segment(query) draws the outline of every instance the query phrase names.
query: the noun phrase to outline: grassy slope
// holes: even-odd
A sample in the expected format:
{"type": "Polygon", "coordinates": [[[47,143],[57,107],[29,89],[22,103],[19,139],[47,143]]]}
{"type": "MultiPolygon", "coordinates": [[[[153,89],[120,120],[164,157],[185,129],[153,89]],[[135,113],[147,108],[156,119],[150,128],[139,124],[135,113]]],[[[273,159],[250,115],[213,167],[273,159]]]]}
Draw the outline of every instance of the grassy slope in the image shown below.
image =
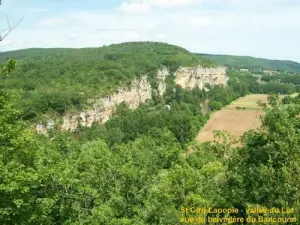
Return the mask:
{"type": "Polygon", "coordinates": [[[264,69],[277,70],[292,72],[300,72],[300,63],[284,60],[271,60],[247,56],[243,56],[221,55],[201,54],[197,54],[199,55],[206,58],[217,62],[218,63],[225,65],[229,67],[243,68],[256,69],[260,68],[264,69]]]}

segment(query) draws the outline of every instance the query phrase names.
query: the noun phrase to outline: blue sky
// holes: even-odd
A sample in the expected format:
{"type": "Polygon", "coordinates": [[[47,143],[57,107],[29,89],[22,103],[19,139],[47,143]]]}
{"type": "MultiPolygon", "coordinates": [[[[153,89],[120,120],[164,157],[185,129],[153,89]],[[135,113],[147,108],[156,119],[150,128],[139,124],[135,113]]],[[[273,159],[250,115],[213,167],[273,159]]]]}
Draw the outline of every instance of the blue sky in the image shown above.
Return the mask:
{"type": "Polygon", "coordinates": [[[285,59],[300,62],[300,0],[165,0],[24,0],[3,0],[0,9],[0,31],[7,27],[6,20],[6,15],[12,25],[24,16],[24,20],[0,45],[0,51],[4,51],[35,47],[94,47],[127,41],[160,41],[181,46],[193,52],[221,54],[247,55],[275,59],[285,59]]]}

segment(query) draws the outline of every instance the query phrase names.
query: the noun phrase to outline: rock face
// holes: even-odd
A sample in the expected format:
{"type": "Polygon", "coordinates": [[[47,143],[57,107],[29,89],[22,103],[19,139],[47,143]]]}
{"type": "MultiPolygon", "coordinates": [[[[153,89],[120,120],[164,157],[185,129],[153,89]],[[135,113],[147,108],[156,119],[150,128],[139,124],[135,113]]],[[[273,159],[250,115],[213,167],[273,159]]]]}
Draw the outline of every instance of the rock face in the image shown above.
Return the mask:
{"type": "Polygon", "coordinates": [[[41,124],[41,123],[36,126],[36,131],[39,133],[45,133],[43,134],[47,133],[47,131],[54,128],[55,122],[51,119],[49,119],[46,124],[47,125],[41,124]]]}
{"type": "Polygon", "coordinates": [[[180,85],[182,88],[187,89],[193,89],[197,87],[202,90],[204,87],[206,83],[212,85],[227,85],[226,68],[224,67],[211,68],[195,67],[196,68],[188,67],[182,67],[176,71],[176,84],[180,85]]]}
{"type": "Polygon", "coordinates": [[[133,81],[130,89],[122,88],[117,91],[117,92],[110,96],[105,97],[95,101],[93,105],[93,109],[84,111],[77,115],[68,115],[63,118],[63,123],[61,129],[64,130],[69,130],[73,131],[77,128],[78,124],[90,127],[93,122],[100,123],[105,123],[113,113],[117,106],[123,102],[127,103],[130,108],[134,109],[138,107],[140,103],[145,102],[146,100],[151,98],[151,86],[147,80],[147,77],[142,77],[139,81],[137,79],[133,81]]]}
{"type": "MultiPolygon", "coordinates": [[[[100,99],[94,100],[93,106],[91,110],[86,110],[74,115],[67,115],[63,117],[63,123],[61,126],[61,130],[75,131],[79,124],[90,127],[93,122],[100,123],[105,123],[113,113],[117,106],[123,102],[127,103],[130,108],[134,109],[138,107],[140,103],[142,103],[151,98],[152,90],[150,83],[148,81],[146,75],[140,79],[135,79],[132,83],[130,88],[121,88],[114,94],[100,99]]],[[[46,125],[42,124],[38,124],[36,128],[37,132],[42,133],[47,133],[47,129],[53,128],[54,123],[52,121],[48,121],[46,125]],[[48,123],[51,122],[51,124],[48,123]]]]}
{"type": "MultiPolygon", "coordinates": [[[[61,126],[61,130],[75,131],[79,125],[90,127],[94,122],[99,123],[104,123],[108,120],[119,104],[123,102],[127,103],[130,108],[133,109],[137,108],[139,104],[144,102],[152,97],[152,88],[146,76],[141,77],[143,78],[133,80],[130,88],[121,88],[114,94],[100,99],[92,100],[94,101],[92,109],[83,111],[72,115],[67,115],[63,117],[63,122],[61,126]]],[[[175,82],[184,88],[191,89],[198,87],[202,90],[206,82],[212,85],[226,85],[227,81],[226,74],[226,68],[221,67],[217,68],[206,68],[198,67],[194,68],[182,67],[175,73],[176,77],[175,82]]],[[[161,96],[165,93],[166,87],[165,79],[171,73],[165,68],[158,71],[157,75],[158,85],[158,92],[161,96]]],[[[51,119],[45,124],[39,124],[35,127],[38,133],[47,133],[48,130],[54,128],[55,122],[51,119]]]]}
{"type": "Polygon", "coordinates": [[[158,71],[157,77],[158,81],[158,91],[159,95],[163,95],[165,93],[166,89],[166,85],[165,80],[166,76],[170,75],[169,74],[169,72],[167,68],[165,68],[163,69],[158,71]]]}

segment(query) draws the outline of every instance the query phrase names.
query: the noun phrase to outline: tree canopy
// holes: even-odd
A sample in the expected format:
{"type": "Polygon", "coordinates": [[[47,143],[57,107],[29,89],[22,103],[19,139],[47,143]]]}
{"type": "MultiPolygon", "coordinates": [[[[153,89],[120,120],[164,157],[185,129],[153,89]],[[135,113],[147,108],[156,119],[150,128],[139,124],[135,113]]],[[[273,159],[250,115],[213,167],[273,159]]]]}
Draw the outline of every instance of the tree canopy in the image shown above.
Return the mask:
{"type": "Polygon", "coordinates": [[[299,73],[300,71],[300,63],[286,60],[272,60],[247,56],[222,55],[202,54],[197,54],[199,55],[210,60],[212,60],[220,64],[221,64],[225,65],[229,67],[240,68],[255,69],[276,70],[282,71],[295,72],[299,73]]]}
{"type": "Polygon", "coordinates": [[[9,58],[16,60],[17,68],[12,72],[8,78],[1,78],[0,88],[7,90],[16,89],[20,91],[23,98],[21,104],[25,112],[24,118],[30,119],[44,113],[61,113],[73,109],[78,110],[88,106],[88,99],[110,94],[119,88],[127,85],[134,79],[145,75],[154,78],[157,70],[163,67],[167,67],[173,72],[181,66],[187,66],[200,65],[204,67],[216,66],[216,64],[210,61],[195,55],[182,48],[168,44],[151,42],[137,42],[129,43],[115,44],[98,48],[68,49],[30,49],[7,52],[0,54],[0,62],[4,63],[9,58]]]}
{"type": "MultiPolygon", "coordinates": [[[[63,132],[53,129],[46,135],[39,135],[31,127],[31,122],[23,119],[25,108],[19,107],[25,94],[21,90],[6,86],[17,73],[14,72],[14,61],[8,59],[4,75],[0,78],[5,83],[0,90],[0,224],[7,225],[37,224],[78,225],[98,224],[103,225],[159,225],[182,224],[182,218],[195,217],[193,213],[181,209],[186,207],[209,208],[228,208],[233,207],[244,210],[250,207],[274,207],[295,208],[296,211],[286,216],[299,218],[300,128],[300,95],[295,97],[287,96],[282,99],[275,95],[270,96],[267,104],[262,104],[264,111],[259,129],[246,132],[243,136],[241,146],[235,146],[229,141],[204,143],[200,144],[193,141],[196,135],[209,117],[202,114],[200,103],[208,100],[212,110],[217,110],[237,98],[251,92],[261,91],[261,85],[255,76],[229,71],[230,80],[228,86],[207,86],[208,90],[185,90],[175,84],[171,79],[167,81],[167,90],[164,96],[157,96],[141,105],[137,110],[132,110],[122,103],[106,124],[95,124],[90,128],[80,127],[77,133],[63,132]]],[[[233,215],[224,213],[216,214],[206,213],[204,217],[228,218],[233,215]]],[[[275,215],[258,213],[250,215],[256,218],[260,216],[270,217],[275,215]]],[[[247,211],[237,215],[245,218],[249,217],[247,211]]],[[[218,133],[226,140],[226,133],[218,133]]],[[[47,99],[42,97],[41,103],[47,99]]]]}

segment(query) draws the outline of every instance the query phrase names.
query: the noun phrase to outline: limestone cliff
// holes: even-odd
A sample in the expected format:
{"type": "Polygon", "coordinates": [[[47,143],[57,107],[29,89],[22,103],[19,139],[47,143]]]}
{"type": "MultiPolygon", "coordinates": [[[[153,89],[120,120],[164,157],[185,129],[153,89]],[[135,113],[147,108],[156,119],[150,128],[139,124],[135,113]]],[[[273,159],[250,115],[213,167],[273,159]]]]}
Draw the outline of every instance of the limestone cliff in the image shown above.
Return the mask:
{"type": "MultiPolygon", "coordinates": [[[[142,103],[151,98],[152,89],[150,84],[148,81],[146,76],[142,77],[142,78],[134,80],[131,85],[131,88],[120,88],[117,92],[112,95],[99,99],[94,100],[92,109],[83,111],[77,114],[73,115],[67,115],[63,117],[63,122],[61,126],[61,130],[75,131],[79,124],[90,127],[93,122],[100,123],[105,123],[109,118],[112,114],[118,105],[123,102],[127,103],[130,108],[134,109],[138,107],[140,103],[142,103]]],[[[53,123],[51,122],[52,126],[49,124],[50,120],[49,120],[46,125],[38,124],[36,128],[38,133],[46,133],[48,129],[53,128],[53,123]]]]}
{"type": "Polygon", "coordinates": [[[111,96],[107,96],[98,100],[95,100],[92,110],[87,110],[77,115],[68,115],[63,118],[63,124],[61,128],[63,130],[70,130],[72,131],[76,129],[79,123],[83,126],[91,126],[93,122],[100,123],[105,123],[109,118],[112,114],[118,105],[123,102],[127,103],[130,108],[134,109],[138,107],[140,103],[145,102],[146,100],[151,98],[151,86],[147,80],[147,77],[143,77],[139,80],[135,80],[133,81],[130,89],[122,88],[112,95],[111,96]]]}
{"type": "MultiPolygon", "coordinates": [[[[61,130],[75,131],[79,124],[90,127],[94,122],[99,123],[105,123],[110,117],[118,105],[123,102],[127,103],[130,108],[133,109],[137,108],[139,104],[144,102],[152,97],[152,88],[146,76],[141,77],[143,78],[133,80],[130,88],[121,88],[113,94],[99,99],[94,99],[93,102],[92,109],[83,111],[72,115],[70,114],[63,117],[62,125],[60,125],[61,130]]],[[[175,72],[175,82],[184,88],[192,89],[198,87],[202,89],[206,83],[213,85],[226,85],[227,81],[226,74],[226,68],[221,67],[217,68],[187,67],[182,67],[175,72]]],[[[170,74],[168,69],[164,68],[157,72],[158,92],[161,96],[164,94],[166,89],[165,78],[170,74]]],[[[50,118],[46,124],[38,124],[36,128],[37,132],[42,133],[47,133],[48,130],[53,128],[56,123],[52,120],[50,118]]]]}
{"type": "Polygon", "coordinates": [[[165,93],[166,89],[166,85],[165,80],[166,76],[170,75],[169,74],[169,72],[167,68],[165,68],[163,69],[158,71],[157,77],[158,81],[158,91],[159,95],[163,95],[165,93]]]}
{"type": "Polygon", "coordinates": [[[206,83],[212,85],[227,85],[226,68],[224,67],[211,68],[195,67],[180,67],[176,72],[176,84],[180,85],[182,88],[187,89],[193,89],[197,87],[202,90],[204,87],[206,83]]]}

